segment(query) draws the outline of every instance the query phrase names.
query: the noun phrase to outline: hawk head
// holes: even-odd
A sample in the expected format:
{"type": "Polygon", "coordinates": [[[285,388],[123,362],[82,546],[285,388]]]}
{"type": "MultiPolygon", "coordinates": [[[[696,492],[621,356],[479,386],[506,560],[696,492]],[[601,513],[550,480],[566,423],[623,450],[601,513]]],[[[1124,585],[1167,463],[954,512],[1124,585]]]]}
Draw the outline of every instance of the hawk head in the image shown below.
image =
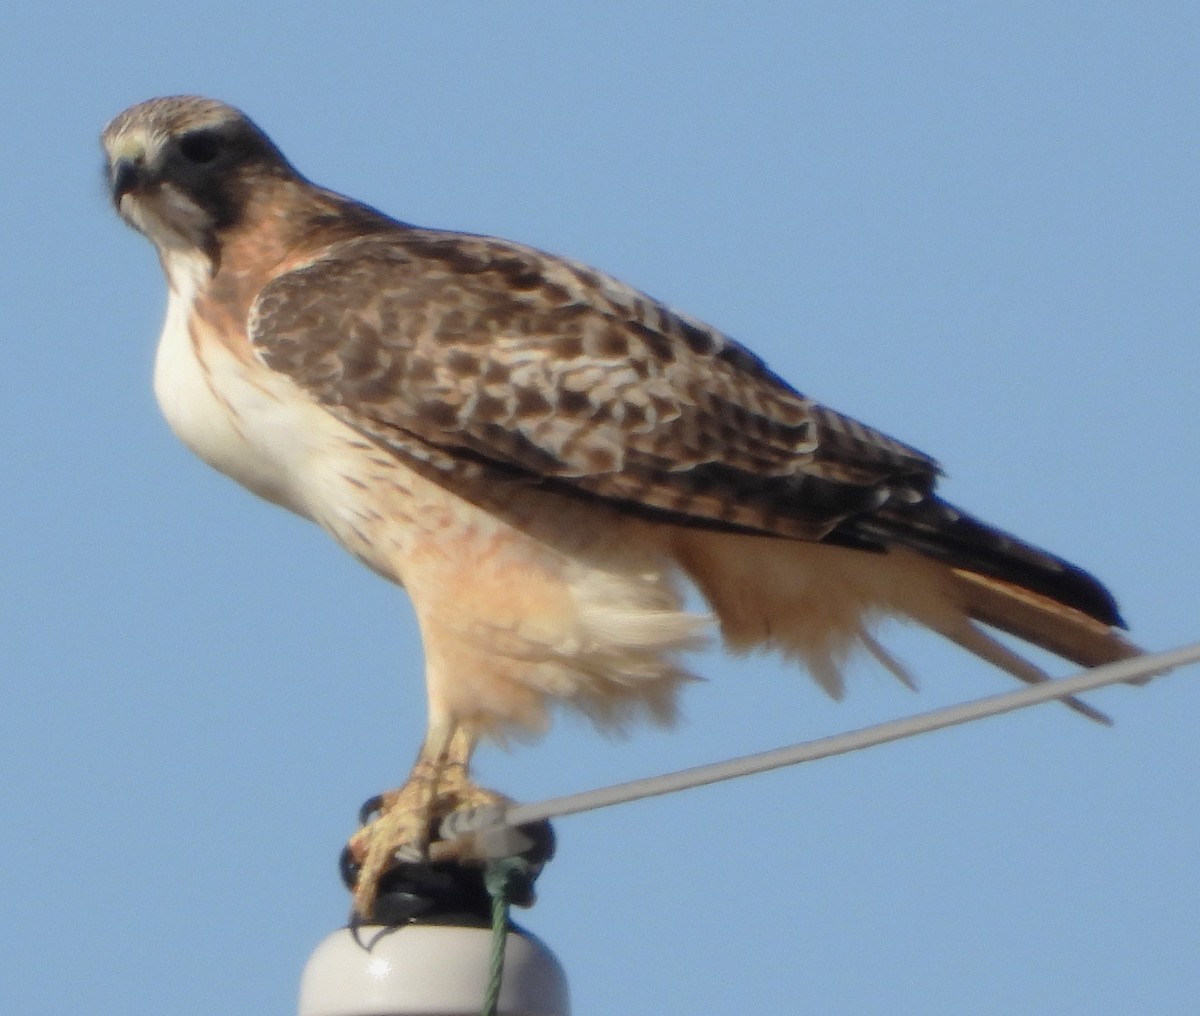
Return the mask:
{"type": "Polygon", "coordinates": [[[106,178],[116,210],[126,222],[149,238],[163,253],[201,251],[214,254],[220,232],[235,225],[243,218],[256,187],[269,178],[298,179],[298,175],[264,132],[239,110],[214,100],[190,95],[152,99],[127,109],[112,120],[103,131],[102,142],[107,159],[106,178]]]}

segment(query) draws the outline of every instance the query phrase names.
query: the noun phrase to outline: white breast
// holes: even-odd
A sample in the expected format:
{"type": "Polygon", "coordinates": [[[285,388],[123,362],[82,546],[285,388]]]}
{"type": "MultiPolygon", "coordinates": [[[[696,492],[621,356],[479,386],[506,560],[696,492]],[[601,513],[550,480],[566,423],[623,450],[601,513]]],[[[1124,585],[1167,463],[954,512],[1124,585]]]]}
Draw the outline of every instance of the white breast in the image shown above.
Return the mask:
{"type": "Polygon", "coordinates": [[[171,429],[198,457],[260,496],[309,518],[314,517],[305,479],[312,456],[328,446],[342,426],[302,394],[290,380],[256,363],[248,367],[218,341],[205,341],[204,324],[193,321],[191,312],[200,274],[192,265],[171,265],[172,288],[156,358],[154,381],[155,396],[171,429]]]}

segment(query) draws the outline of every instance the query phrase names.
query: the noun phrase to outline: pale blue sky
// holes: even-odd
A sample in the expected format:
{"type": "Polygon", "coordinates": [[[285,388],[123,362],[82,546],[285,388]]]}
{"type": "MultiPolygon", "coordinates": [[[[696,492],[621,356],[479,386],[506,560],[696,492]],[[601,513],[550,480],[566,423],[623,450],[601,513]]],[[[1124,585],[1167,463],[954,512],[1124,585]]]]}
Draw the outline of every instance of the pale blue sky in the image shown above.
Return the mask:
{"type": "MultiPolygon", "coordinates": [[[[0,42],[2,348],[0,668],[0,1012],[289,1013],[307,953],[346,913],[334,865],[361,799],[403,777],[423,730],[419,651],[407,602],[308,525],[254,499],[192,458],[160,422],[148,381],[166,291],[151,248],[112,216],[100,179],[97,131],[122,107],[159,93],[202,92],[245,107],[310,177],[418,223],[504,235],[591,262],[746,341],[799,388],[940,458],[949,499],[1083,564],[1111,583],[1139,641],[1161,649],[1200,639],[1200,483],[1195,472],[1200,378],[1200,15],[1193,3],[1030,4],[566,4],[178,5],[118,3],[54,12],[39,3],[10,4],[0,42]]],[[[1193,1013],[1200,986],[1199,674],[1191,670],[1141,690],[1115,689],[1091,697],[1118,720],[1105,731],[1055,705],[803,768],[558,822],[560,849],[524,922],[552,945],[568,969],[576,1014],[1193,1013]]],[[[482,753],[483,780],[526,801],[776,746],[1008,688],[1005,677],[920,633],[888,628],[883,638],[922,678],[917,697],[865,662],[840,706],[778,660],[700,657],[682,728],[609,743],[568,719],[540,746],[482,753]]]]}

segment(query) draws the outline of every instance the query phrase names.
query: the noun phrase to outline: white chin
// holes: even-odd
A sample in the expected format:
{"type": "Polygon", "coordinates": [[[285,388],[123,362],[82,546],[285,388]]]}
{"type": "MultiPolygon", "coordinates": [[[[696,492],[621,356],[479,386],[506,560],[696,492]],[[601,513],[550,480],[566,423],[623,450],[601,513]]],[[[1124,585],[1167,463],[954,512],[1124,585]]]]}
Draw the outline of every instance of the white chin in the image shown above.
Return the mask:
{"type": "Polygon", "coordinates": [[[162,250],[201,250],[211,229],[211,217],[199,206],[174,188],[164,187],[156,193],[139,195],[127,194],[121,197],[118,210],[122,218],[162,250]]]}

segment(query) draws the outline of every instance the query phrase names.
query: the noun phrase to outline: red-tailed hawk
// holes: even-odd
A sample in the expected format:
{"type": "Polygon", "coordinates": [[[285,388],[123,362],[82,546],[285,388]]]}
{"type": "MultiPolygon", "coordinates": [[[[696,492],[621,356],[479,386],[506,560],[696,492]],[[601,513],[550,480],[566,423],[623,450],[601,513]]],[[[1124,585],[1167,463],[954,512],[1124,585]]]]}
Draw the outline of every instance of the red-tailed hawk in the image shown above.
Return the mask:
{"type": "Polygon", "coordinates": [[[908,675],[867,632],[872,620],[890,616],[917,621],[1026,682],[1047,676],[978,626],[1000,629],[1081,665],[1094,665],[1133,655],[1111,595],[1091,575],[953,508],[933,492],[939,468],[930,457],[798,394],[753,354],[726,336],[589,267],[504,240],[413,227],[307,181],[252,121],[226,104],[194,96],[151,99],[118,115],[103,132],[112,197],[121,218],[154,242],[168,280],[169,302],[155,366],[155,392],[171,429],[202,459],[265,498],[318,523],[352,554],[411,595],[425,646],[429,730],[410,779],[350,844],[362,865],[355,906],[369,916],[377,879],[400,844],[424,848],[436,817],[490,796],[469,782],[469,755],[480,736],[541,729],[554,704],[580,709],[603,728],[643,716],[669,723],[687,673],[676,657],[701,641],[709,621],[685,611],[678,582],[689,579],[707,599],[730,649],[770,648],[803,663],[828,693],[842,695],[841,659],[860,646],[905,682],[908,675]]]}

